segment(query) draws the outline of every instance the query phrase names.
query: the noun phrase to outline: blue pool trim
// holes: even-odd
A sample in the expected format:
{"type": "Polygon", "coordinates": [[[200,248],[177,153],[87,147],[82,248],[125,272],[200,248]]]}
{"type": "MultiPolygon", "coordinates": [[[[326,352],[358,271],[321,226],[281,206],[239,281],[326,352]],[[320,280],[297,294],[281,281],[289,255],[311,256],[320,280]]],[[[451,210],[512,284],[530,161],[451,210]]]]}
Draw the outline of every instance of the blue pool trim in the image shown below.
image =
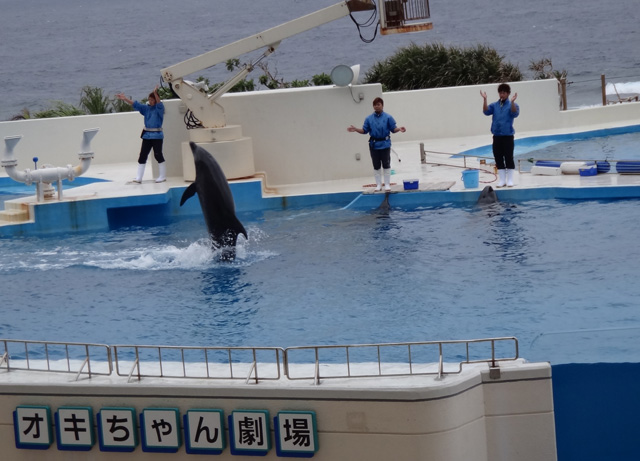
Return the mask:
{"type": "MultiPolygon", "coordinates": [[[[535,136],[523,138],[518,138],[516,133],[515,146],[515,155],[523,154],[556,144],[583,140],[600,137],[640,132],[640,125],[631,125],[629,126],[594,130],[582,132],[555,135],[535,136]]],[[[461,152],[457,155],[470,155],[484,157],[492,157],[492,146],[489,144],[461,152]]]]}
{"type": "MultiPolygon", "coordinates": [[[[186,186],[173,188],[165,193],[146,195],[46,203],[42,205],[34,205],[35,222],[0,226],[0,237],[11,237],[33,235],[50,235],[68,232],[105,231],[128,226],[151,226],[165,224],[177,218],[202,216],[199,201],[195,200],[187,201],[182,207],[178,205],[186,186]]],[[[233,182],[230,185],[238,214],[326,205],[355,210],[370,211],[379,208],[385,194],[364,194],[357,192],[334,193],[281,197],[262,197],[262,184],[260,180],[233,182]]],[[[640,198],[640,185],[634,186],[565,187],[511,188],[497,191],[498,200],[506,202],[517,202],[554,199],[573,200],[603,200],[640,198]]],[[[389,203],[393,208],[412,209],[430,207],[457,206],[472,206],[477,202],[479,190],[453,191],[408,191],[390,194],[389,203]]]]}

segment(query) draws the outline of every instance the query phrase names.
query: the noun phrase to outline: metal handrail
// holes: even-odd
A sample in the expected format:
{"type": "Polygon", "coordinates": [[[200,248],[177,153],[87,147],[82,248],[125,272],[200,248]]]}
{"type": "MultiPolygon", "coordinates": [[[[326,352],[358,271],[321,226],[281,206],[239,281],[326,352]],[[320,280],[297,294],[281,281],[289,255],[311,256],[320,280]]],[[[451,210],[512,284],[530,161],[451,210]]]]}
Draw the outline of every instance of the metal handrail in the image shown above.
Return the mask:
{"type": "Polygon", "coordinates": [[[497,338],[462,340],[392,343],[376,344],[303,346],[285,348],[285,374],[289,380],[298,380],[313,379],[315,383],[319,384],[321,379],[340,378],[361,378],[436,375],[439,379],[448,374],[456,374],[461,373],[464,365],[475,363],[487,363],[492,367],[497,367],[499,362],[512,361],[519,359],[519,349],[517,337],[501,337],[497,338]],[[367,349],[374,348],[376,357],[377,373],[364,372],[357,375],[353,370],[353,363],[351,357],[351,352],[356,349],[367,349]],[[299,351],[313,351],[315,358],[313,375],[309,374],[295,375],[292,365],[292,354],[299,351]],[[458,362],[457,369],[445,370],[444,349],[448,346],[465,345],[465,359],[458,362]],[[433,369],[433,363],[417,362],[414,356],[416,347],[437,347],[437,357],[435,370],[425,370],[430,364],[433,369]],[[383,362],[382,357],[382,350],[393,348],[407,348],[406,361],[390,362],[383,362]],[[344,356],[342,361],[323,362],[319,359],[321,350],[337,351],[344,350],[344,356]],[[472,357],[470,345],[489,343],[492,352],[486,356],[472,357]],[[496,343],[504,343],[513,342],[513,356],[497,357],[496,343]],[[408,371],[398,372],[383,372],[384,363],[395,363],[408,366],[408,371]],[[328,366],[337,363],[345,367],[346,372],[341,373],[336,370],[341,366],[335,367],[329,371],[328,366]],[[328,369],[321,375],[322,364],[328,369]]]}
{"type": "Polygon", "coordinates": [[[129,383],[135,374],[140,381],[143,377],[172,378],[244,380],[246,384],[252,383],[256,384],[261,380],[280,380],[283,374],[288,380],[312,379],[317,386],[321,383],[321,379],[338,378],[359,378],[434,375],[440,380],[447,375],[461,373],[465,364],[488,363],[491,368],[497,368],[500,362],[513,361],[519,358],[518,341],[514,336],[482,339],[343,345],[303,346],[285,348],[273,347],[219,347],[132,345],[119,345],[111,346],[99,344],[0,339],[0,343],[4,344],[4,354],[0,356],[0,366],[6,364],[7,371],[14,370],[42,371],[76,373],[76,381],[82,375],[111,375],[115,368],[117,376],[126,376],[129,383]],[[63,360],[57,360],[56,364],[65,363],[65,367],[53,367],[50,351],[54,346],[63,348],[64,354],[63,360]],[[345,355],[337,360],[321,360],[321,351],[343,351],[345,355]],[[367,362],[353,360],[354,352],[370,349],[373,359],[367,362]],[[388,361],[382,358],[391,349],[405,351],[401,360],[388,361]],[[513,354],[498,355],[496,346],[502,343],[511,344],[513,354]],[[461,345],[465,347],[462,353],[458,352],[455,360],[446,362],[445,358],[450,350],[461,345]],[[311,360],[293,362],[294,354],[306,351],[313,354],[311,360]],[[16,357],[10,354],[10,345],[22,346],[25,355],[16,357]],[[490,353],[473,353],[474,345],[490,345],[490,353]],[[96,349],[105,351],[102,360],[93,359],[90,350],[96,349]],[[434,361],[420,360],[421,348],[426,348],[434,361]],[[201,353],[204,361],[188,361],[188,353],[201,353]],[[389,371],[384,368],[391,366],[406,366],[407,370],[389,371]],[[108,371],[104,372],[95,371],[96,364],[106,364],[108,371]],[[78,347],[85,352],[81,358],[71,352],[78,347]],[[244,361],[234,360],[234,355],[249,354],[244,361]],[[44,355],[43,367],[33,355],[44,355]],[[76,368],[71,361],[81,359],[82,363],[76,368]],[[310,369],[298,365],[313,365],[311,372],[300,371],[310,369]],[[173,360],[166,357],[172,354],[178,358],[173,360]],[[152,360],[143,360],[148,355],[153,356],[152,360]],[[127,361],[127,349],[131,358],[127,361]],[[219,355],[215,361],[211,355],[219,355]],[[453,365],[446,370],[445,364],[453,365]]]}
{"type": "Polygon", "coordinates": [[[248,382],[253,378],[253,382],[257,383],[261,380],[279,380],[281,376],[281,368],[280,364],[284,349],[277,347],[214,347],[180,346],[132,345],[113,345],[116,373],[120,376],[127,376],[130,380],[136,367],[138,380],[144,377],[172,378],[207,379],[221,379],[244,380],[248,382]],[[121,368],[127,361],[123,356],[126,349],[130,349],[135,357],[133,366],[128,373],[121,372],[121,368]],[[185,358],[185,352],[202,353],[204,360],[199,362],[188,362],[185,358]],[[247,362],[232,361],[234,353],[250,353],[252,358],[247,362]],[[259,362],[256,355],[260,352],[274,353],[270,362],[259,362]],[[140,356],[149,350],[157,358],[151,362],[143,361],[140,356]],[[223,352],[227,359],[213,362],[209,359],[211,354],[223,352]],[[177,354],[181,357],[177,360],[166,359],[164,356],[171,353],[177,354]],[[263,368],[270,367],[273,373],[259,373],[259,368],[263,368]],[[243,374],[234,368],[248,368],[248,372],[243,374]],[[179,363],[180,367],[169,367],[165,365],[179,363]],[[223,366],[229,370],[223,374],[223,366]]]}
{"type": "Polygon", "coordinates": [[[72,373],[76,374],[76,381],[85,373],[89,378],[93,375],[111,375],[112,367],[111,350],[109,346],[104,344],[88,343],[41,341],[5,339],[0,339],[0,343],[4,345],[3,359],[0,364],[5,363],[7,371],[16,370],[42,371],[72,373]],[[49,350],[59,347],[62,349],[65,367],[52,367],[52,361],[49,350]],[[93,361],[108,366],[107,371],[96,371],[91,365],[92,350],[96,351],[96,355],[101,358],[93,361]],[[11,353],[11,345],[15,345],[19,348],[20,352],[11,353]],[[80,360],[81,364],[75,368],[71,360],[80,360]],[[38,355],[43,355],[43,359],[38,359],[38,355]]]}

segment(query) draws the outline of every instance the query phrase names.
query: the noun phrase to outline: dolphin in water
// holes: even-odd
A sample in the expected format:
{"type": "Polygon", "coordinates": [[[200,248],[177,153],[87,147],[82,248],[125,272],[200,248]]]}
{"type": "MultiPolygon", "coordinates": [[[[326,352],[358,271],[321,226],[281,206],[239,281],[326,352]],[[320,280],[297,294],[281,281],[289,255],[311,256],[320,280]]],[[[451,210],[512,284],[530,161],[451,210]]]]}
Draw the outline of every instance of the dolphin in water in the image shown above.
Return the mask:
{"type": "Polygon", "coordinates": [[[242,234],[247,239],[247,233],[244,227],[235,214],[235,205],[228,182],[222,170],[217,162],[209,152],[198,146],[193,142],[189,142],[193,154],[196,172],[195,181],[187,187],[182,196],[180,206],[187,200],[197,193],[210,237],[214,248],[223,250],[221,259],[230,261],[235,259],[235,250],[238,234],[242,234]]]}
{"type": "Polygon", "coordinates": [[[389,201],[389,197],[390,193],[386,191],[385,196],[385,197],[380,205],[377,209],[378,214],[384,215],[388,215],[390,211],[391,207],[389,201]]]}
{"type": "Polygon", "coordinates": [[[476,204],[483,205],[497,203],[498,201],[496,193],[493,188],[488,184],[481,192],[476,204]]]}

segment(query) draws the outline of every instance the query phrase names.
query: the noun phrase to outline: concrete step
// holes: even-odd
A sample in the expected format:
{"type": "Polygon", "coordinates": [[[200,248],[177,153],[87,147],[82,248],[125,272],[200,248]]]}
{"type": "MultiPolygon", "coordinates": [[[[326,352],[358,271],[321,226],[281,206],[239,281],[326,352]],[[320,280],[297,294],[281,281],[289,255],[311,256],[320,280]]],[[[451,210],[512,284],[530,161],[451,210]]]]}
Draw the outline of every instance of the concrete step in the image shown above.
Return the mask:
{"type": "Polygon", "coordinates": [[[0,211],[0,223],[15,223],[28,221],[30,220],[29,211],[28,207],[21,203],[4,202],[5,209],[0,211]]]}
{"type": "Polygon", "coordinates": [[[28,211],[24,210],[0,210],[0,221],[11,222],[13,223],[27,221],[29,220],[29,215],[28,211]]]}

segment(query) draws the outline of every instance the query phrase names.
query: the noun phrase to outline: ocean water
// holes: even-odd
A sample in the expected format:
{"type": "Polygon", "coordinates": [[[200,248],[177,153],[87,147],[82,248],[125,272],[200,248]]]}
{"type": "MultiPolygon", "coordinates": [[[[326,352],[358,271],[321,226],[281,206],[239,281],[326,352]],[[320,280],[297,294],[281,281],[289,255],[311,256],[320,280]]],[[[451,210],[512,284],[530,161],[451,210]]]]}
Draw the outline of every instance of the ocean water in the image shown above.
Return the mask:
{"type": "MultiPolygon", "coordinates": [[[[142,99],[159,82],[160,69],[334,4],[336,0],[191,0],[179,4],[163,0],[111,0],[107,2],[96,0],[29,0],[22,2],[0,0],[0,81],[6,82],[0,95],[0,120],[5,120],[27,108],[33,113],[48,106],[53,99],[77,105],[83,85],[100,87],[113,96],[118,90],[142,99]]],[[[567,69],[569,77],[569,106],[574,107],[601,103],[600,74],[617,85],[618,91],[633,93],[640,91],[640,53],[635,0],[618,0],[606,4],[598,0],[563,1],[549,0],[430,0],[433,30],[419,33],[378,36],[370,45],[362,42],[350,18],[341,19],[285,40],[267,62],[274,75],[287,81],[309,78],[315,74],[328,73],[338,64],[361,64],[363,73],[377,61],[390,56],[400,47],[413,43],[421,44],[435,42],[461,46],[489,45],[526,72],[531,61],[550,58],[557,70],[567,69]]],[[[230,76],[222,64],[193,76],[203,75],[213,81],[221,81],[230,76]]],[[[362,34],[369,39],[374,31],[365,29],[362,34]]]]}
{"type": "Polygon", "coordinates": [[[640,222],[637,200],[605,201],[566,201],[548,200],[513,204],[501,203],[488,207],[436,207],[392,210],[388,215],[326,207],[240,215],[250,240],[239,239],[238,256],[234,263],[219,263],[208,245],[202,220],[183,220],[162,227],[126,228],[103,233],[0,239],[0,276],[3,286],[0,338],[128,344],[150,344],[204,346],[290,346],[444,340],[512,336],[519,338],[521,355],[530,360],[547,360],[557,363],[597,357],[603,361],[639,361],[636,344],[640,333],[638,267],[640,249],[635,239],[640,222]]]}

